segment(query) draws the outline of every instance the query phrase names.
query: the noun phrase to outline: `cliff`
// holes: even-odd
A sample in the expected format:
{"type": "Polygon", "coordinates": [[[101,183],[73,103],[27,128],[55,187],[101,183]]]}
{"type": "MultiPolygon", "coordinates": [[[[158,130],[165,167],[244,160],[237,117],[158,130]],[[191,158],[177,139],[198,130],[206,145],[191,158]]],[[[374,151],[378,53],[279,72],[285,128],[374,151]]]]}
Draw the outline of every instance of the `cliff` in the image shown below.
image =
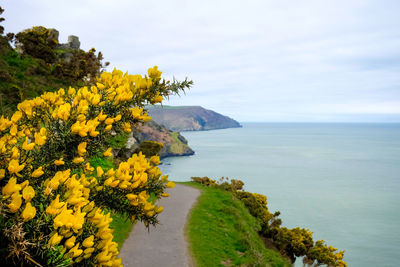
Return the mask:
{"type": "Polygon", "coordinates": [[[129,134],[121,135],[113,137],[110,144],[114,151],[116,156],[120,157],[123,159],[131,157],[132,154],[136,152],[142,142],[147,141],[155,141],[164,145],[159,154],[160,154],[161,158],[173,156],[180,156],[193,155],[194,151],[189,147],[186,139],[177,132],[171,131],[151,120],[147,123],[132,129],[133,131],[129,134]]]}
{"type": "Polygon", "coordinates": [[[160,152],[161,157],[176,156],[180,156],[193,155],[194,151],[189,147],[186,139],[178,132],[173,132],[162,126],[153,121],[149,121],[149,122],[135,129],[133,135],[139,143],[146,140],[152,141],[156,141],[163,144],[163,148],[160,152]]]}
{"type": "Polygon", "coordinates": [[[154,106],[148,106],[149,114],[156,123],[163,125],[168,129],[174,131],[192,131],[207,130],[231,128],[242,127],[239,123],[231,118],[210,110],[205,109],[200,106],[164,106],[156,105],[154,106]]]}

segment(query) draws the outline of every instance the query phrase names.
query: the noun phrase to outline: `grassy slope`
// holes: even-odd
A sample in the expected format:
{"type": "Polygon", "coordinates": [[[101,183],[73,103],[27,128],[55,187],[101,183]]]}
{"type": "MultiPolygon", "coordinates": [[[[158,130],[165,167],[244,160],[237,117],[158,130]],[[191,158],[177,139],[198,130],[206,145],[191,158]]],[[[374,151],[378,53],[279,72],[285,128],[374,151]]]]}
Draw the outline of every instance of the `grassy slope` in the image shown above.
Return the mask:
{"type": "Polygon", "coordinates": [[[52,67],[40,61],[40,60],[27,55],[22,56],[15,51],[8,43],[4,37],[0,36],[0,114],[10,113],[16,109],[16,105],[24,99],[36,97],[44,92],[57,90],[60,88],[67,88],[70,86],[74,86],[83,85],[83,81],[75,82],[63,80],[59,79],[52,75],[52,67]]]}
{"type": "Polygon", "coordinates": [[[194,208],[192,209],[186,230],[191,247],[192,253],[199,267],[204,266],[222,266],[231,264],[234,266],[291,266],[278,252],[266,248],[263,242],[260,238],[257,233],[259,226],[254,217],[251,216],[242,202],[233,197],[231,193],[222,190],[217,188],[210,188],[186,181],[186,184],[200,188],[203,192],[194,208]]]}

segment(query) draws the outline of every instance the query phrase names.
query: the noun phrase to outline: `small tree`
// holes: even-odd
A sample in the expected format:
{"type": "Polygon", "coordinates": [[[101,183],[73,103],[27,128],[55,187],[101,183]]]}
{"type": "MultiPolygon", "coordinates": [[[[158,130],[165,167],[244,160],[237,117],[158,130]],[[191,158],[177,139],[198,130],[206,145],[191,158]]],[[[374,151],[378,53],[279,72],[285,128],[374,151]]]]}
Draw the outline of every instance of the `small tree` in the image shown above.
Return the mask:
{"type": "Polygon", "coordinates": [[[88,161],[94,156],[112,157],[111,149],[107,144],[112,132],[130,132],[133,127],[150,119],[143,107],[148,103],[161,102],[163,98],[187,88],[191,85],[192,81],[172,82],[161,80],[161,72],[156,67],[148,69],[148,76],[122,74],[119,70],[102,73],[95,86],[88,87],[63,89],[46,93],[37,98],[20,103],[16,112],[10,118],[0,117],[0,186],[1,190],[0,211],[0,255],[2,259],[7,259],[8,263],[49,266],[64,266],[77,263],[81,266],[121,266],[117,245],[113,240],[113,232],[110,226],[110,211],[121,214],[133,221],[138,220],[142,221],[147,225],[157,223],[157,215],[163,210],[148,197],[158,199],[165,195],[164,188],[173,186],[161,172],[157,166],[160,162],[158,156],[147,157],[140,152],[106,172],[101,167],[93,168],[88,161]]]}

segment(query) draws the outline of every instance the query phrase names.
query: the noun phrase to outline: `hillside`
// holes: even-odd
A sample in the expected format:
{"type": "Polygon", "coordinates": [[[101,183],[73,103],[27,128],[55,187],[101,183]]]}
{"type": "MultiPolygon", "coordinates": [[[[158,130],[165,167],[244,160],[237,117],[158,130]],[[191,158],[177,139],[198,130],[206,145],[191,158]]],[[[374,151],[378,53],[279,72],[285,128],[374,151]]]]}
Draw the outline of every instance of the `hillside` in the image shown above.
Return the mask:
{"type": "Polygon", "coordinates": [[[278,267],[291,266],[288,259],[280,254],[276,249],[266,247],[263,240],[259,235],[260,225],[256,218],[252,216],[246,206],[237,198],[232,193],[216,187],[207,187],[191,182],[183,182],[182,184],[190,185],[201,190],[202,193],[191,211],[186,228],[186,231],[192,252],[198,267],[215,266],[274,266],[278,267]]]}
{"type": "MultiPolygon", "coordinates": [[[[103,66],[101,62],[102,58],[101,52],[96,56],[94,48],[87,52],[80,49],[79,37],[71,35],[66,44],[59,44],[54,47],[47,46],[48,52],[40,54],[30,51],[24,53],[13,48],[4,36],[0,36],[0,114],[5,115],[10,114],[15,111],[18,103],[25,99],[36,97],[46,91],[52,91],[61,88],[89,86],[94,82],[85,80],[84,77],[89,76],[94,77],[101,72],[103,66]],[[48,63],[41,57],[45,54],[49,53],[55,57],[52,63],[48,63]],[[80,64],[81,60],[87,63],[80,64]]],[[[191,155],[195,153],[187,144],[185,138],[178,133],[170,131],[152,121],[135,131],[135,137],[131,136],[129,140],[130,144],[135,143],[140,143],[146,140],[161,142],[164,146],[160,153],[162,157],[186,155],[191,155]]],[[[46,34],[52,37],[58,44],[58,31],[54,29],[47,29],[43,27],[36,27],[23,31],[23,34],[46,34]]],[[[124,138],[117,139],[117,149],[122,149],[124,138]]],[[[134,152],[129,148],[123,150],[128,154],[134,152]]]]}
{"type": "Polygon", "coordinates": [[[134,131],[133,135],[138,142],[142,142],[146,140],[159,142],[163,144],[163,147],[160,152],[160,157],[193,155],[194,151],[188,146],[187,141],[179,132],[175,132],[171,131],[151,120],[147,123],[139,127],[134,131]]]}
{"type": "Polygon", "coordinates": [[[11,113],[16,107],[16,105],[24,99],[36,97],[46,91],[53,91],[60,88],[68,88],[68,86],[76,86],[83,85],[83,80],[67,80],[53,75],[52,68],[42,60],[27,54],[22,55],[16,52],[10,45],[6,38],[0,35],[0,114],[11,113]]]}
{"type": "Polygon", "coordinates": [[[168,129],[174,131],[192,131],[207,130],[231,128],[242,127],[239,123],[233,119],[213,111],[205,109],[200,106],[162,106],[156,105],[154,106],[148,106],[149,114],[157,124],[164,125],[168,129]]]}

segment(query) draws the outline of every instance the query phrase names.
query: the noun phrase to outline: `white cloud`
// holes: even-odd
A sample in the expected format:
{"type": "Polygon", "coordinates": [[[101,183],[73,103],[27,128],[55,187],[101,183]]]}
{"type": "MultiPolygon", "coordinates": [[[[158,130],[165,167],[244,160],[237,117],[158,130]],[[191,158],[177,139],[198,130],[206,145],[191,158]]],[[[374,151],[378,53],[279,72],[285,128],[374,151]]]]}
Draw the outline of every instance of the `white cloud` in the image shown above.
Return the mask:
{"type": "MultiPolygon", "coordinates": [[[[4,0],[6,30],[15,32],[34,25],[42,25],[60,30],[60,40],[64,42],[69,34],[79,35],[83,49],[95,47],[102,52],[112,65],[132,73],[144,73],[149,66],[158,64],[168,78],[174,76],[181,79],[187,76],[194,80],[195,87],[181,98],[172,97],[170,103],[186,105],[195,104],[216,110],[243,121],[249,120],[268,121],[347,120],[337,114],[346,112],[363,116],[362,120],[367,120],[370,114],[394,114],[400,119],[400,112],[396,105],[400,100],[400,53],[399,49],[400,41],[398,14],[400,10],[400,3],[394,0],[382,1],[373,0],[333,1],[308,0],[304,1],[226,1],[107,1],[103,0],[79,1],[52,1],[4,0]]],[[[373,121],[382,117],[372,116],[373,121]]]]}

